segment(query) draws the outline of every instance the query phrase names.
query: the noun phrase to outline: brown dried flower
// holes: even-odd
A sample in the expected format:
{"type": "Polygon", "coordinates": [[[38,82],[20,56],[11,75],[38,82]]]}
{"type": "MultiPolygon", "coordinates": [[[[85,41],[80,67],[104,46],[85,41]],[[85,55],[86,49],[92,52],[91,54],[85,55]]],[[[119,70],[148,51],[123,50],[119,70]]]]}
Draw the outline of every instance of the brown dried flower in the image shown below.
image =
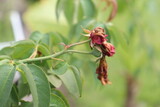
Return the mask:
{"type": "Polygon", "coordinates": [[[102,56],[100,59],[100,63],[97,69],[96,68],[96,73],[98,74],[97,78],[100,80],[103,85],[107,84],[111,84],[111,83],[108,79],[108,67],[107,63],[105,59],[105,56],[108,56],[109,57],[114,55],[115,53],[115,47],[110,43],[108,43],[106,37],[109,35],[106,35],[104,29],[100,27],[96,27],[96,28],[90,31],[91,30],[83,29],[86,34],[87,32],[87,37],[88,35],[91,40],[90,44],[91,48],[95,48],[99,51],[101,52],[102,56]]]}

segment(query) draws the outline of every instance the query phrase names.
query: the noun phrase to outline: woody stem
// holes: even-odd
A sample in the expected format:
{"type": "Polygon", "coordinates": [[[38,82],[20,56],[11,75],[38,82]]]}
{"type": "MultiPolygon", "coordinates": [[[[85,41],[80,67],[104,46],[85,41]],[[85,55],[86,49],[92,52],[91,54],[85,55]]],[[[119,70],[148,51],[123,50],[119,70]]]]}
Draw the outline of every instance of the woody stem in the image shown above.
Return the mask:
{"type": "Polygon", "coordinates": [[[68,48],[78,45],[80,45],[86,43],[90,41],[90,40],[91,39],[87,40],[75,43],[67,45],[68,48]]]}

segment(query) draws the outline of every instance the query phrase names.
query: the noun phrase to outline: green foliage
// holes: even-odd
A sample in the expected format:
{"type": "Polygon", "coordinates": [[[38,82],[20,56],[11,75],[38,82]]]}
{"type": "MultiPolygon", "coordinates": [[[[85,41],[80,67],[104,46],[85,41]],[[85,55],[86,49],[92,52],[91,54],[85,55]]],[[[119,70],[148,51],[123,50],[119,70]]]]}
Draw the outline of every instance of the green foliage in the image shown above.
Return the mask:
{"type": "Polygon", "coordinates": [[[11,57],[14,59],[21,59],[28,58],[32,53],[35,47],[36,46],[34,42],[30,40],[23,40],[25,41],[20,41],[14,44],[13,47],[14,51],[12,55],[11,53],[11,57]]]}
{"type": "Polygon", "coordinates": [[[54,67],[53,72],[55,75],[60,75],[64,74],[69,66],[68,63],[64,62],[61,62],[59,63],[54,67]]]}
{"type": "Polygon", "coordinates": [[[90,18],[91,16],[91,18],[95,16],[96,16],[96,9],[93,2],[91,1],[93,0],[80,0],[80,1],[83,11],[84,14],[83,17],[88,18],[90,18]]]}
{"type": "Polygon", "coordinates": [[[78,1],[72,0],[66,1],[68,0],[58,0],[56,6],[56,16],[58,20],[62,11],[63,12],[68,23],[72,26],[76,21],[77,24],[77,22],[87,18],[92,18],[96,16],[96,9],[94,4],[92,0],[82,0],[78,1]]]}
{"type": "Polygon", "coordinates": [[[7,64],[2,64],[4,65],[0,65],[0,88],[1,86],[0,91],[0,102],[1,106],[4,106],[6,104],[10,94],[12,88],[14,75],[15,73],[15,67],[13,65],[7,64]]]}
{"type": "Polygon", "coordinates": [[[51,101],[50,106],[51,107],[55,106],[60,107],[69,107],[69,104],[68,103],[60,91],[53,89],[52,88],[51,99],[50,103],[51,101]]]}
{"type": "Polygon", "coordinates": [[[59,78],[61,78],[61,79],[69,91],[69,92],[73,94],[77,97],[78,97],[82,94],[81,93],[77,84],[78,84],[78,81],[77,81],[75,76],[72,70],[71,69],[67,69],[67,70],[64,74],[60,75],[59,74],[59,78]]]}
{"type": "Polygon", "coordinates": [[[51,92],[51,94],[57,95],[57,97],[59,97],[63,102],[64,104],[65,102],[65,106],[68,107],[69,107],[69,105],[67,101],[61,92],[55,89],[52,89],[51,92]]]}
{"type": "Polygon", "coordinates": [[[37,67],[38,66],[27,64],[29,65],[19,65],[18,68],[21,72],[25,72],[26,78],[28,82],[31,92],[31,93],[33,97],[34,103],[33,101],[34,107],[42,107],[46,106],[47,107],[49,106],[50,96],[50,89],[49,84],[45,75],[41,68],[37,67]]]}
{"type": "Polygon", "coordinates": [[[56,33],[52,33],[42,34],[38,32],[33,32],[35,33],[32,33],[29,40],[18,41],[11,46],[10,47],[6,47],[0,50],[0,78],[0,87],[1,85],[0,94],[0,101],[2,105],[7,106],[13,105],[16,106],[26,107],[30,106],[37,107],[51,107],[55,105],[63,107],[69,107],[68,103],[62,94],[54,89],[50,90],[50,87],[54,87],[54,88],[62,86],[62,81],[67,88],[69,92],[76,96],[81,96],[82,90],[81,77],[79,71],[76,67],[70,65],[66,62],[61,62],[55,59],[55,61],[51,60],[54,55],[58,56],[65,53],[65,50],[58,53],[60,53],[61,54],[54,53],[56,47],[59,51],[61,47],[61,46],[56,45],[58,44],[63,40],[61,39],[66,40],[60,36],[62,35],[60,35],[56,33]],[[21,78],[18,82],[18,84],[12,87],[13,79],[16,70],[20,72],[21,76],[21,78]],[[28,102],[21,100],[21,99],[26,96],[31,94],[33,98],[33,102],[28,102]],[[53,65],[57,62],[56,66],[53,65]],[[45,58],[46,60],[42,59],[45,58]],[[21,104],[18,103],[21,102],[21,104]]]}

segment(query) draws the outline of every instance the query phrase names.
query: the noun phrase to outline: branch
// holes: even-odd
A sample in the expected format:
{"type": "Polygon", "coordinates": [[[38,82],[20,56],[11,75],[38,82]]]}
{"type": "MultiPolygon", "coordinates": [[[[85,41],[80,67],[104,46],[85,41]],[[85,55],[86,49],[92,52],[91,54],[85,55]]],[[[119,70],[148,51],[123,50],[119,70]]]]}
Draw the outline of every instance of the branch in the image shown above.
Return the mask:
{"type": "Polygon", "coordinates": [[[79,45],[86,43],[90,41],[90,40],[91,39],[87,40],[75,43],[67,45],[66,46],[67,49],[74,46],[79,45]]]}
{"type": "Polygon", "coordinates": [[[70,53],[74,53],[87,54],[91,54],[92,52],[81,51],[75,50],[67,50],[66,53],[70,52],[68,53],[72,52],[70,53]]]}
{"type": "Polygon", "coordinates": [[[74,53],[87,54],[91,54],[91,52],[80,51],[74,50],[65,50],[58,52],[54,54],[42,57],[35,58],[31,59],[26,59],[20,60],[17,62],[23,63],[27,62],[31,62],[38,61],[51,59],[57,57],[66,53],[74,53]]]}
{"type": "Polygon", "coordinates": [[[35,58],[31,59],[28,58],[28,59],[19,60],[18,62],[24,63],[25,62],[31,62],[43,60],[47,60],[61,55],[65,53],[65,50],[58,52],[54,54],[42,57],[35,58]]]}

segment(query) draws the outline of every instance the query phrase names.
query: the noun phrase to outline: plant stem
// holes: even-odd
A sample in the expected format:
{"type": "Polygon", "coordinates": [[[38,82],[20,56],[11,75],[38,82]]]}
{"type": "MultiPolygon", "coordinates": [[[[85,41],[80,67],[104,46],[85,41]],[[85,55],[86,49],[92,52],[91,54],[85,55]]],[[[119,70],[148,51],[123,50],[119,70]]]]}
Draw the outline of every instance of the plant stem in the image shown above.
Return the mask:
{"type": "Polygon", "coordinates": [[[42,57],[35,58],[31,59],[28,58],[28,59],[19,60],[19,62],[24,62],[22,63],[26,62],[30,62],[37,61],[50,59],[61,55],[65,53],[65,50],[58,52],[54,54],[42,57]]]}
{"type": "Polygon", "coordinates": [[[91,52],[80,51],[74,50],[68,50],[65,52],[69,53],[68,52],[74,53],[87,54],[91,54],[91,52]]]}
{"type": "Polygon", "coordinates": [[[86,43],[90,41],[90,40],[91,39],[87,40],[75,43],[68,45],[67,44],[68,48],[78,45],[80,45],[86,43]]]}
{"type": "Polygon", "coordinates": [[[87,52],[74,50],[64,50],[59,52],[58,52],[54,54],[42,57],[35,58],[31,59],[27,59],[19,60],[18,62],[22,63],[27,62],[31,62],[38,61],[51,59],[55,57],[59,56],[66,53],[71,53],[69,52],[74,53],[87,54],[91,54],[91,52],[87,52]]]}

